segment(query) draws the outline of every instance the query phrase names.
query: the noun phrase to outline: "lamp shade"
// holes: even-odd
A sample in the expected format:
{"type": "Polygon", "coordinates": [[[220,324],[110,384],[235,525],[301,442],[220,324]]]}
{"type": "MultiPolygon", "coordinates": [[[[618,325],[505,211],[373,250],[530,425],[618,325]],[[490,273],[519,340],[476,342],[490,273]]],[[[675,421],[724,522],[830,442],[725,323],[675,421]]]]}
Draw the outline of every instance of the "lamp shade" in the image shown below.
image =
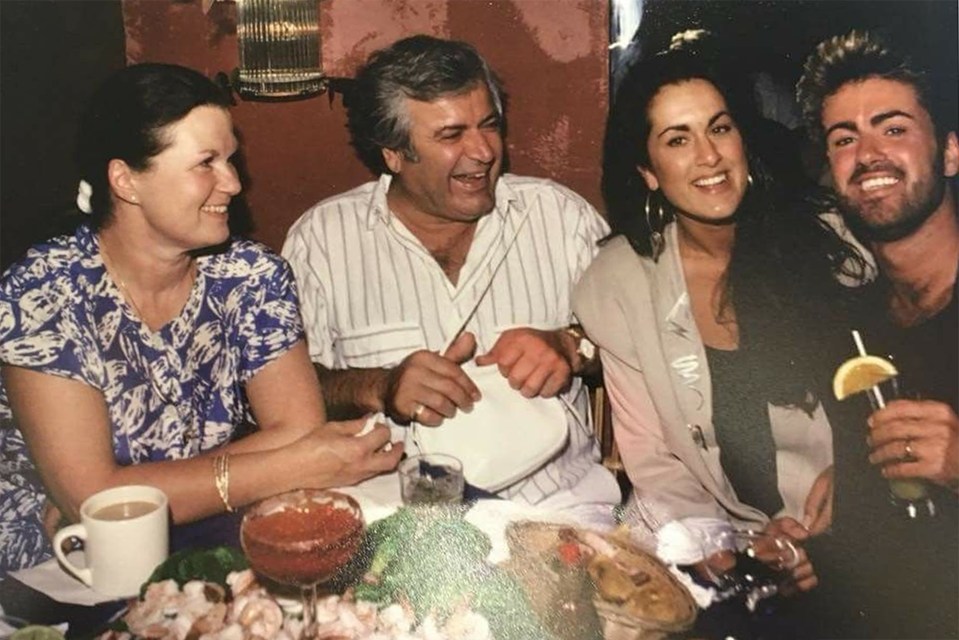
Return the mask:
{"type": "Polygon", "coordinates": [[[237,89],[241,96],[249,98],[284,98],[308,96],[323,91],[324,85],[320,56],[320,40],[318,16],[318,0],[237,0],[237,33],[239,53],[239,67],[237,71],[237,89]]]}

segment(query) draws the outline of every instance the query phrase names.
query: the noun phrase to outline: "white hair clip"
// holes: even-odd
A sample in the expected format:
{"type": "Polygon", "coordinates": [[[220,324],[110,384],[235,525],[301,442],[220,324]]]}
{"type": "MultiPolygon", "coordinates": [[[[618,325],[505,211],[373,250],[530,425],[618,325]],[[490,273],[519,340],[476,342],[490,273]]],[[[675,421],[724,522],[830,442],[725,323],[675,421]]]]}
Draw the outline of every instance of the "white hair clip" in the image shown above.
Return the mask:
{"type": "Polygon", "coordinates": [[[80,211],[86,214],[91,214],[92,212],[91,202],[92,192],[93,194],[92,187],[86,180],[81,180],[79,183],[76,204],[80,211]]]}

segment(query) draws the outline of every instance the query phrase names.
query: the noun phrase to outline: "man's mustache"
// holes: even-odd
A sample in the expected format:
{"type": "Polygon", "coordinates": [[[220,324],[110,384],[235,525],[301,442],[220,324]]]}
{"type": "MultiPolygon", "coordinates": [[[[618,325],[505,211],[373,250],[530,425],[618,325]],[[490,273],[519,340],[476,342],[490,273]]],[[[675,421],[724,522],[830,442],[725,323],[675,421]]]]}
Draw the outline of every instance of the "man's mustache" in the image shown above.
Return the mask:
{"type": "Polygon", "coordinates": [[[868,165],[858,164],[849,179],[850,184],[855,182],[865,174],[873,172],[886,172],[891,174],[897,178],[901,179],[905,176],[905,172],[889,161],[878,161],[868,165]]]}

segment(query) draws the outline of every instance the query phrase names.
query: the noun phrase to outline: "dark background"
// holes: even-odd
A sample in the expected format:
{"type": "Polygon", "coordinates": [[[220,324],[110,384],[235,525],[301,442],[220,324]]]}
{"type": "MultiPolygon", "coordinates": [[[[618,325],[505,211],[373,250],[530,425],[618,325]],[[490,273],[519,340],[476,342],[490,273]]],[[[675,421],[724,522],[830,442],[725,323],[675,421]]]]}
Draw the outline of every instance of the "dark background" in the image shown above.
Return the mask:
{"type": "Polygon", "coordinates": [[[0,0],[0,268],[5,268],[20,256],[29,245],[72,228],[80,215],[73,212],[77,186],[74,154],[76,123],[82,106],[97,85],[113,71],[124,66],[124,31],[120,0],[0,0]]]}
{"type": "Polygon", "coordinates": [[[959,3],[954,0],[646,0],[637,39],[643,53],[659,51],[667,47],[672,34],[685,29],[706,28],[722,39],[745,72],[767,71],[793,84],[798,80],[804,60],[818,42],[830,36],[844,33],[854,28],[882,31],[920,53],[924,58],[955,77],[959,56],[959,3]]]}
{"type": "Polygon", "coordinates": [[[806,138],[795,101],[795,85],[801,76],[806,58],[823,39],[855,29],[877,32],[911,52],[919,64],[931,69],[945,86],[951,88],[953,118],[948,128],[957,129],[955,96],[959,91],[959,2],[955,0],[636,0],[643,3],[642,21],[628,49],[611,55],[611,92],[615,97],[615,87],[629,62],[666,50],[675,33],[702,28],[710,33],[710,49],[730,62],[746,87],[752,85],[754,98],[764,119],[756,124],[761,126],[755,149],[782,184],[804,190],[817,183],[828,187],[830,178],[820,150],[806,138]]]}

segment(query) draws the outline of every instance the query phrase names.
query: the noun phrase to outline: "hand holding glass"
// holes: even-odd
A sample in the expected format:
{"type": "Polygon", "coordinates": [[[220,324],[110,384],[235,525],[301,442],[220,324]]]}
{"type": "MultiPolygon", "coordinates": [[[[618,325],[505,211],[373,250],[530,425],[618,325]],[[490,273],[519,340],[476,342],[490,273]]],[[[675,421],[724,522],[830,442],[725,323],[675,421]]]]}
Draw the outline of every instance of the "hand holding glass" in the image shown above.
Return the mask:
{"type": "MultiPolygon", "coordinates": [[[[892,502],[904,509],[907,517],[913,519],[922,516],[935,516],[935,507],[929,496],[928,487],[925,481],[920,478],[894,478],[888,480],[892,502]]],[[[888,401],[898,399],[900,395],[898,376],[894,376],[868,389],[866,393],[873,411],[877,411],[885,407],[888,401]]]]}
{"type": "Polygon", "coordinates": [[[788,572],[799,564],[799,554],[793,543],[783,537],[751,530],[730,530],[726,529],[704,537],[704,565],[710,579],[719,589],[719,599],[743,596],[748,610],[754,611],[758,602],[778,593],[780,583],[788,577],[788,572]]]}
{"type": "MultiPolygon", "coordinates": [[[[861,392],[866,394],[873,412],[885,408],[887,400],[899,398],[898,371],[890,358],[884,358],[868,354],[859,331],[852,330],[852,337],[859,355],[843,362],[834,374],[833,389],[835,397],[840,400],[861,392]]],[[[907,517],[915,518],[921,515],[935,516],[935,506],[929,497],[928,488],[923,480],[917,478],[889,479],[890,494],[894,504],[904,506],[907,517]]],[[[908,455],[910,444],[907,438],[905,445],[905,450],[908,455]]]]}

